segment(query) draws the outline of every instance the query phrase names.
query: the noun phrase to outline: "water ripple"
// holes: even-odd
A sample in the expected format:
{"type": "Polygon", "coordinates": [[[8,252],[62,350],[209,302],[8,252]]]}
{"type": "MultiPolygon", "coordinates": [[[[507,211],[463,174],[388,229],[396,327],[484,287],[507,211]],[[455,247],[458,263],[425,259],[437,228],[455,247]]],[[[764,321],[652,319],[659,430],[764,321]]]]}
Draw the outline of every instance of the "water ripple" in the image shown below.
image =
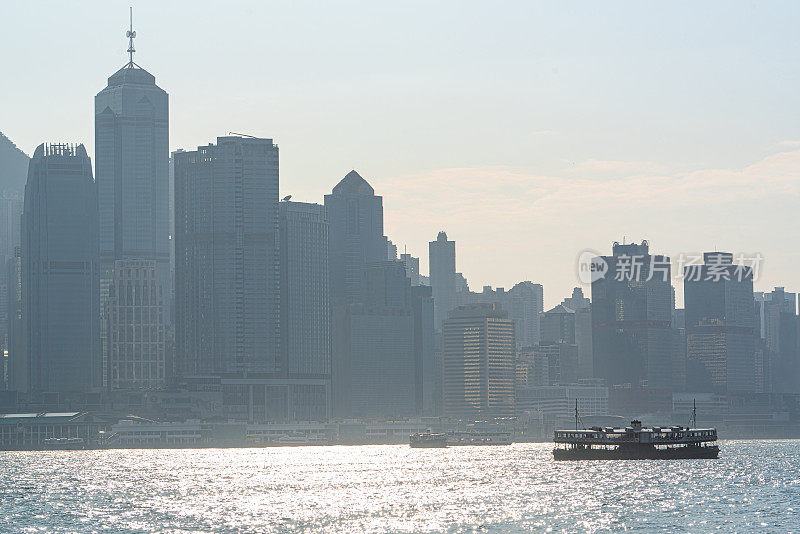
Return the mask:
{"type": "Polygon", "coordinates": [[[2,530],[26,532],[284,532],[302,530],[333,532],[506,532],[510,531],[605,532],[621,530],[644,532],[750,531],[771,532],[800,532],[800,441],[723,441],[720,460],[583,462],[554,462],[547,444],[519,444],[508,447],[462,447],[422,450],[399,446],[362,446],[250,449],[162,450],[125,450],[58,452],[0,452],[0,494],[2,530]]]}

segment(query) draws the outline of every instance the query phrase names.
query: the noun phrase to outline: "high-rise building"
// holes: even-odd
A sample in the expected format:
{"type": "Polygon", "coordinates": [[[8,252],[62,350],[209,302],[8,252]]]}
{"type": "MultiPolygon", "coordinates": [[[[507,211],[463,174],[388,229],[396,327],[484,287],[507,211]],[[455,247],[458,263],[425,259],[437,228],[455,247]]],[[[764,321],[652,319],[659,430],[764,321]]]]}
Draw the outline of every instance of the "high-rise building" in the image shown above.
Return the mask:
{"type": "Polygon", "coordinates": [[[9,337],[9,309],[12,289],[8,284],[7,274],[5,270],[7,264],[14,255],[14,250],[20,243],[20,218],[23,206],[23,195],[14,190],[6,190],[0,189],[0,388],[9,386],[10,379],[8,371],[9,337]]]}
{"type": "Polygon", "coordinates": [[[416,413],[422,415],[440,415],[441,411],[435,352],[434,303],[431,287],[425,286],[412,286],[410,290],[410,304],[414,321],[415,390],[416,398],[416,413]]]}
{"type": "Polygon", "coordinates": [[[14,247],[19,245],[20,235],[20,218],[23,208],[23,195],[13,190],[0,190],[0,257],[5,257],[6,260],[13,257],[14,247]]]}
{"type": "Polygon", "coordinates": [[[111,389],[136,389],[151,390],[163,388],[166,384],[166,365],[165,336],[166,324],[164,298],[156,271],[156,262],[152,260],[116,260],[114,268],[114,276],[106,303],[105,317],[109,347],[107,366],[108,377],[106,382],[111,389]]]}
{"type": "Polygon", "coordinates": [[[12,390],[28,392],[28,366],[27,353],[25,349],[25,339],[23,307],[23,292],[22,261],[21,246],[16,246],[13,257],[8,260],[6,264],[8,295],[8,308],[7,319],[8,323],[7,336],[8,370],[8,388],[12,390]]]}
{"type": "Polygon", "coordinates": [[[421,285],[419,267],[419,258],[414,257],[409,253],[404,253],[400,255],[400,260],[403,264],[406,270],[406,275],[410,280],[412,286],[417,286],[421,285]]]}
{"type": "MultiPolygon", "coordinates": [[[[169,300],[171,293],[169,255],[169,199],[168,94],[156,85],[154,76],[133,62],[133,37],[129,46],[130,61],[110,77],[106,87],[95,96],[95,170],[98,192],[99,214],[99,241],[102,273],[106,279],[113,278],[112,271],[116,260],[139,259],[155,261],[158,279],[165,297],[169,300]]],[[[110,282],[106,280],[102,287],[108,288],[110,282]]]]}
{"type": "Polygon", "coordinates": [[[300,420],[311,420],[315,418],[312,414],[322,413],[325,419],[330,416],[331,334],[330,327],[329,274],[328,255],[329,227],[325,207],[318,204],[284,201],[279,206],[280,251],[281,326],[282,374],[296,382],[295,387],[309,395],[298,396],[293,405],[296,412],[304,414],[300,420]],[[315,406],[318,399],[324,400],[321,406],[315,406]]]}
{"type": "Polygon", "coordinates": [[[30,163],[22,219],[22,279],[25,346],[27,353],[28,389],[42,391],[87,391],[102,384],[99,347],[100,333],[97,187],[92,175],[91,162],[83,145],[41,144],[36,150],[30,163]]]}
{"type": "Polygon", "coordinates": [[[596,378],[604,378],[609,388],[621,384],[629,384],[633,387],[646,386],[652,389],[670,390],[672,383],[672,334],[671,330],[672,308],[671,265],[669,257],[661,255],[650,255],[648,242],[643,240],[641,244],[613,244],[613,256],[604,256],[600,258],[608,267],[605,274],[592,282],[593,359],[596,378]]]}
{"type": "Polygon", "coordinates": [[[417,414],[416,382],[417,378],[414,338],[414,310],[410,304],[410,284],[402,264],[396,261],[384,261],[367,265],[363,276],[360,303],[349,305],[334,315],[333,330],[333,374],[334,414],[341,417],[407,417],[417,414]]]}
{"type": "Polygon", "coordinates": [[[502,305],[508,312],[510,317],[515,323],[515,340],[517,347],[531,347],[540,342],[540,316],[543,311],[543,288],[541,284],[536,284],[529,281],[516,283],[507,293],[507,299],[502,305]]]}
{"type": "Polygon", "coordinates": [[[196,151],[177,152],[173,154],[175,170],[176,342],[176,369],[180,376],[261,373],[277,376],[281,373],[280,326],[278,195],[278,148],[271,139],[232,136],[218,138],[217,143],[199,147],[196,151]]]}
{"type": "Polygon", "coordinates": [[[442,323],[449,312],[457,306],[456,295],[456,257],[455,241],[448,240],[446,232],[440,230],[436,240],[429,243],[429,254],[430,284],[432,288],[434,301],[434,316],[436,329],[441,329],[442,323]]]}
{"type": "Polygon", "coordinates": [[[688,372],[687,379],[689,389],[697,391],[716,391],[726,393],[756,393],[754,331],[755,322],[752,283],[752,271],[749,267],[732,264],[733,255],[729,253],[712,252],[704,254],[704,264],[686,266],[684,272],[684,293],[688,372]]]}
{"type": "Polygon", "coordinates": [[[369,263],[387,261],[387,240],[383,233],[383,217],[382,196],[376,196],[374,190],[366,180],[353,170],[346,175],[333,189],[331,194],[325,195],[324,203],[327,211],[330,227],[330,257],[329,262],[330,274],[331,305],[336,306],[356,303],[361,295],[361,282],[365,266],[369,263]]]}
{"type": "Polygon", "coordinates": [[[514,340],[514,323],[498,304],[473,304],[460,306],[449,313],[443,324],[443,377],[444,415],[473,420],[486,417],[511,417],[514,413],[515,357],[514,340]]]}
{"type": "Polygon", "coordinates": [[[786,292],[783,287],[777,287],[770,293],[759,293],[756,299],[756,312],[760,327],[756,334],[760,339],[761,360],[760,364],[762,389],[766,392],[779,393],[800,393],[800,356],[798,352],[797,335],[798,337],[797,297],[795,293],[786,292]]]}

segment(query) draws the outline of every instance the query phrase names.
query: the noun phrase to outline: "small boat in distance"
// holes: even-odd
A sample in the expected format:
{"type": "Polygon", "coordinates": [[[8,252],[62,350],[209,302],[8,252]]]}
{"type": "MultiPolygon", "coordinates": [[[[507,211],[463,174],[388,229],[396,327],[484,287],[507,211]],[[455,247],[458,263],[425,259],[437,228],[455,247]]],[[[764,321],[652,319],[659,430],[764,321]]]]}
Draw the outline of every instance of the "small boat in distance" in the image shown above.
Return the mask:
{"type": "Polygon", "coordinates": [[[447,441],[449,446],[474,446],[478,445],[482,446],[491,445],[510,445],[512,442],[512,436],[510,432],[502,431],[481,431],[471,430],[469,431],[455,431],[447,434],[447,441]]]}
{"type": "Polygon", "coordinates": [[[65,438],[45,438],[42,443],[45,450],[82,450],[86,448],[84,439],[76,437],[65,438]]]}
{"type": "Polygon", "coordinates": [[[692,427],[673,426],[669,427],[644,427],[640,421],[634,419],[629,427],[622,428],[600,427],[578,430],[578,417],[576,400],[576,430],[556,430],[554,434],[555,447],[553,451],[554,460],[671,459],[717,459],[719,452],[719,447],[713,443],[717,441],[717,433],[715,428],[693,428],[696,424],[696,406],[693,410],[692,427]]]}
{"type": "Polygon", "coordinates": [[[410,446],[413,448],[446,448],[448,445],[447,435],[442,433],[421,432],[423,433],[410,434],[410,446]]]}

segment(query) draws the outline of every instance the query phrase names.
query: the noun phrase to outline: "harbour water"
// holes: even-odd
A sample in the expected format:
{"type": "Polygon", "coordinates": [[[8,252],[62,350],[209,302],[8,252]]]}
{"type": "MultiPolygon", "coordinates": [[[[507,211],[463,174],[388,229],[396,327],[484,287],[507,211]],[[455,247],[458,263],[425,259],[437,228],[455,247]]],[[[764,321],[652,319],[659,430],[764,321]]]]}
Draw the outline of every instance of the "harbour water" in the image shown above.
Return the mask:
{"type": "Polygon", "coordinates": [[[495,447],[458,447],[443,449],[412,449],[407,446],[349,446],[246,449],[64,451],[41,452],[0,452],[0,532],[247,532],[303,530],[333,532],[515,532],[524,531],[603,532],[625,530],[644,532],[800,532],[800,441],[722,441],[719,460],[554,462],[550,444],[519,444],[495,447]]]}

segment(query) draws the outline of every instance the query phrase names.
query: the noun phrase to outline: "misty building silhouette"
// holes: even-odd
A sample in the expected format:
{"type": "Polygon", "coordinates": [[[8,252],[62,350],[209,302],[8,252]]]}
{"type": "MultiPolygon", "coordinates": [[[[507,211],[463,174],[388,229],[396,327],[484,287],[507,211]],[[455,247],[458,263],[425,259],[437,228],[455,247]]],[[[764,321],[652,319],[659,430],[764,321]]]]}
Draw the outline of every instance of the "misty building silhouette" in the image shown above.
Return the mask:
{"type": "Polygon", "coordinates": [[[99,339],[99,269],[97,187],[92,175],[91,162],[83,145],[43,144],[38,146],[29,165],[21,227],[22,247],[22,302],[25,343],[27,354],[27,391],[86,391],[102,385],[99,339]]]}
{"type": "Polygon", "coordinates": [[[800,353],[798,353],[798,336],[796,304],[797,294],[785,291],[784,287],[776,287],[771,293],[756,293],[756,311],[760,326],[757,339],[759,346],[757,353],[760,357],[757,363],[756,376],[763,392],[780,393],[800,393],[800,353]]]}
{"type": "Polygon", "coordinates": [[[294,398],[289,420],[317,420],[330,418],[330,403],[331,347],[328,249],[329,227],[325,207],[319,204],[284,201],[279,204],[280,251],[281,327],[282,374],[293,381],[294,398]]]}
{"type": "Polygon", "coordinates": [[[629,384],[635,388],[640,386],[667,391],[672,387],[672,334],[671,329],[672,307],[671,267],[669,257],[661,255],[650,255],[648,242],[643,240],[641,244],[613,244],[613,256],[602,256],[608,267],[606,274],[592,282],[591,294],[593,331],[592,335],[595,376],[604,379],[610,388],[616,385],[629,384]]]}
{"type": "Polygon", "coordinates": [[[95,172],[98,190],[99,214],[99,243],[103,276],[111,278],[115,260],[142,259],[155,261],[158,280],[167,299],[171,296],[169,245],[168,167],[169,161],[168,94],[155,84],[155,77],[134,63],[131,56],[131,61],[108,78],[107,86],[95,96],[95,172]]]}
{"type": "Polygon", "coordinates": [[[383,233],[383,215],[382,196],[375,196],[373,187],[354,170],[348,173],[333,189],[331,194],[324,195],[324,204],[327,211],[330,227],[330,285],[332,305],[350,304],[357,302],[361,294],[361,284],[364,268],[369,263],[385,261],[387,257],[387,240],[383,233]]]}
{"type": "Polygon", "coordinates": [[[756,393],[754,331],[755,322],[752,271],[750,267],[732,264],[733,254],[720,252],[704,253],[704,264],[684,267],[684,295],[688,374],[690,391],[715,391],[725,393],[756,393]]]}
{"type": "Polygon", "coordinates": [[[196,151],[174,152],[176,292],[175,320],[176,334],[176,368],[179,376],[216,375],[231,373],[265,373],[276,376],[281,372],[280,343],[279,242],[278,215],[278,148],[271,139],[231,136],[217,138],[217,145],[200,146],[196,151]]]}
{"type": "Polygon", "coordinates": [[[353,416],[369,418],[390,416],[401,417],[413,416],[417,412],[416,378],[414,336],[414,311],[410,305],[410,286],[403,264],[394,260],[368,264],[364,271],[358,303],[345,306],[335,311],[332,325],[334,362],[333,371],[334,415],[345,417],[353,416]]]}
{"type": "Polygon", "coordinates": [[[445,231],[439,231],[436,240],[429,243],[429,256],[430,284],[433,292],[434,304],[434,317],[436,329],[441,330],[443,321],[449,312],[458,305],[456,290],[456,256],[455,241],[449,240],[445,231]]]}

